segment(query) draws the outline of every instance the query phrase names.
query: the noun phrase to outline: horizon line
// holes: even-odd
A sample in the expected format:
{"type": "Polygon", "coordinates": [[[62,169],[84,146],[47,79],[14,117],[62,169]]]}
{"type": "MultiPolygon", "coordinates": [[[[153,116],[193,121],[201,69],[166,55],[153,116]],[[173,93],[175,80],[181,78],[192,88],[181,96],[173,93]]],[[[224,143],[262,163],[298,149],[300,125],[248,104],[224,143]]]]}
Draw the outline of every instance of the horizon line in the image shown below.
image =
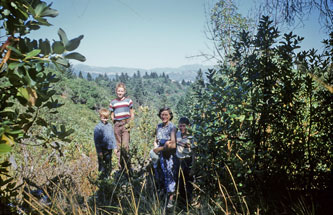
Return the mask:
{"type": "Polygon", "coordinates": [[[141,67],[121,66],[113,66],[115,65],[109,66],[102,66],[90,65],[83,63],[77,63],[75,64],[71,64],[74,66],[82,65],[90,67],[108,68],[118,68],[135,69],[149,70],[160,69],[166,69],[164,68],[173,69],[177,69],[186,66],[199,66],[210,67],[214,67],[218,64],[213,64],[209,65],[197,63],[189,64],[185,64],[178,66],[162,66],[146,68],[141,67]]]}

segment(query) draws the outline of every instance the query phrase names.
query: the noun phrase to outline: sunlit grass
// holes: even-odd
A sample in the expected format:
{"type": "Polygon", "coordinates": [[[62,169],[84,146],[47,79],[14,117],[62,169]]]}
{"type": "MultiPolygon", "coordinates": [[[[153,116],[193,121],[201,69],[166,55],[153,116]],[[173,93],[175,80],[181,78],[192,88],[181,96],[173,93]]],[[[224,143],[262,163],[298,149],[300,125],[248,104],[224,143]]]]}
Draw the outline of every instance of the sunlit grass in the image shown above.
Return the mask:
{"type": "MultiPolygon", "coordinates": [[[[157,191],[151,169],[147,168],[149,170],[142,175],[137,175],[136,172],[130,174],[133,175],[129,177],[130,173],[127,169],[114,172],[110,178],[105,180],[98,180],[95,178],[90,186],[96,186],[96,191],[93,195],[84,197],[79,194],[75,188],[75,184],[68,188],[61,181],[57,183],[49,184],[52,189],[45,187],[43,190],[44,195],[47,196],[47,202],[43,201],[39,198],[33,195],[27,190],[23,191],[25,196],[23,207],[18,207],[21,213],[46,214],[71,214],[78,215],[85,214],[89,215],[96,214],[131,214],[135,215],[142,214],[146,214],[161,215],[166,213],[183,214],[192,214],[196,215],[203,214],[223,214],[227,215],[232,214],[252,214],[247,206],[246,198],[243,196],[231,196],[226,187],[218,179],[219,194],[214,197],[207,196],[204,190],[201,190],[197,184],[193,183],[196,195],[192,202],[186,200],[185,205],[178,204],[178,195],[176,195],[175,206],[171,209],[166,209],[166,197],[157,191]]],[[[239,191],[235,181],[233,190],[239,191]]],[[[259,208],[255,214],[259,215],[259,208]]],[[[231,173],[229,177],[233,178],[231,173]]]]}

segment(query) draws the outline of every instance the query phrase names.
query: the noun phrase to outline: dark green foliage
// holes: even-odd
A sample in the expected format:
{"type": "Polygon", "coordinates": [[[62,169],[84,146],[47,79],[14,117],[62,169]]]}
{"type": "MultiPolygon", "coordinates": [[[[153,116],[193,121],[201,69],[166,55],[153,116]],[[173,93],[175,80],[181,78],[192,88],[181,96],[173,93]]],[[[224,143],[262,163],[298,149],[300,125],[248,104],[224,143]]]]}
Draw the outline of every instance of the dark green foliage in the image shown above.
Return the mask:
{"type": "MultiPolygon", "coordinates": [[[[207,73],[208,80],[206,84],[198,79],[194,87],[195,94],[191,108],[191,114],[194,121],[194,128],[198,141],[196,169],[201,187],[212,195],[218,191],[217,182],[218,176],[233,185],[227,175],[226,167],[230,168],[241,192],[248,195],[253,194],[266,203],[262,202],[262,207],[267,204],[271,207],[280,204],[273,199],[279,198],[287,192],[293,190],[323,190],[328,189],[332,164],[331,153],[333,116],[332,111],[333,94],[325,86],[333,86],[332,71],[332,56],[327,54],[319,55],[313,50],[306,52],[296,53],[302,38],[291,34],[285,34],[281,40],[280,34],[267,17],[263,17],[259,24],[257,34],[252,38],[248,32],[242,32],[234,45],[235,52],[231,57],[230,64],[221,65],[219,70],[212,70],[207,73]]],[[[328,53],[333,47],[327,44],[328,53]]]]}
{"type": "MultiPolygon", "coordinates": [[[[289,204],[288,198],[305,202],[312,201],[312,209],[320,211],[313,191],[327,191],[332,180],[332,137],[333,123],[332,96],[333,76],[332,72],[333,36],[325,41],[326,49],[322,55],[313,50],[297,53],[302,39],[290,33],[282,36],[267,17],[262,18],[255,36],[242,31],[237,39],[235,32],[237,28],[230,29],[231,37],[221,41],[220,49],[227,49],[227,53],[232,54],[219,68],[207,71],[206,80],[200,69],[195,82],[189,88],[190,82],[173,82],[164,72],[160,75],[154,72],[141,75],[139,70],[132,78],[123,72],[112,81],[105,73],[93,78],[88,72],[86,80],[80,71],[77,79],[68,63],[67,59],[85,60],[83,56],[72,51],[80,44],[83,36],[69,40],[62,29],[58,30],[59,41],[33,40],[22,36],[32,30],[36,30],[41,25],[49,25],[45,17],[54,16],[58,13],[41,1],[9,1],[1,0],[0,13],[4,15],[2,28],[6,29],[7,35],[1,55],[0,80],[0,151],[1,159],[6,160],[4,154],[11,150],[14,143],[20,169],[16,171],[20,175],[30,165],[53,172],[59,163],[63,171],[72,168],[68,173],[78,184],[92,193],[95,185],[100,187],[93,198],[90,207],[101,207],[107,211],[121,213],[152,213],[161,207],[151,208],[151,202],[159,201],[149,177],[149,151],[152,147],[155,128],[159,120],[156,114],[158,109],[164,106],[170,106],[177,117],[184,116],[190,117],[198,145],[195,149],[195,162],[196,183],[203,192],[198,195],[203,199],[213,199],[214,205],[209,209],[218,214],[225,203],[221,196],[221,190],[229,192],[224,200],[233,202],[234,208],[228,212],[240,211],[247,212],[244,199],[246,195],[251,211],[258,207],[265,213],[279,212],[279,206],[289,204]],[[96,157],[93,144],[93,129],[99,119],[96,110],[102,107],[108,107],[110,100],[116,98],[115,87],[118,81],[126,83],[128,96],[133,99],[136,112],[135,125],[131,133],[131,146],[133,173],[130,179],[115,172],[110,180],[95,184],[86,182],[95,176],[93,171],[96,157]],[[34,150],[20,148],[16,143],[44,146],[34,150]],[[50,153],[50,148],[55,149],[59,153],[50,153]],[[228,42],[235,40],[232,48],[228,42]],[[83,167],[81,161],[87,161],[83,167]],[[59,73],[56,69],[65,70],[59,73]],[[64,145],[65,141],[72,143],[64,145]]],[[[9,170],[9,162],[0,163],[1,202],[6,206],[17,194],[14,179],[9,170]]],[[[74,209],[79,204],[69,200],[63,211],[61,202],[59,211],[71,212],[69,205],[74,209]]],[[[39,180],[41,176],[38,171],[31,168],[30,173],[39,180]]],[[[52,196],[55,200],[66,198],[68,187],[60,190],[66,194],[62,197],[52,196]]],[[[292,201],[292,209],[286,212],[297,212],[296,201],[292,201]]],[[[81,198],[82,194],[75,186],[74,193],[81,198]]],[[[233,17],[245,23],[237,13],[233,17]]],[[[225,13],[217,7],[215,13],[225,13]]],[[[221,25],[220,20],[216,19],[216,24],[221,25]]]]}
{"type": "Polygon", "coordinates": [[[83,79],[83,76],[81,71],[80,70],[78,77],[82,79],[83,79]]]}
{"type": "Polygon", "coordinates": [[[92,81],[93,79],[90,73],[88,71],[87,75],[87,79],[88,81],[92,81]]]}
{"type": "Polygon", "coordinates": [[[58,12],[44,2],[39,0],[33,1],[15,1],[1,0],[0,13],[0,17],[1,29],[5,30],[5,35],[2,35],[0,73],[0,139],[1,137],[0,149],[2,149],[1,158],[0,191],[1,200],[7,203],[17,194],[14,190],[15,183],[12,182],[13,178],[7,174],[7,167],[9,166],[4,155],[6,152],[10,151],[11,147],[5,147],[20,143],[39,145],[51,147],[59,151],[58,142],[68,141],[67,136],[72,133],[72,130],[66,130],[64,125],[59,126],[47,120],[45,116],[40,113],[44,112],[51,114],[57,113],[56,109],[62,105],[58,101],[52,98],[56,92],[52,87],[58,80],[49,66],[52,65],[58,69],[62,69],[69,66],[68,59],[85,60],[84,56],[78,53],[70,52],[78,47],[83,35],[68,41],[65,32],[60,28],[58,32],[60,40],[55,41],[51,44],[49,40],[31,40],[25,36],[31,31],[39,29],[41,25],[50,26],[47,18],[57,16],[58,12]],[[38,127],[41,131],[37,133],[31,128],[38,127]]]}
{"type": "Polygon", "coordinates": [[[146,98],[145,97],[145,92],[143,82],[139,74],[138,76],[135,77],[139,80],[135,81],[134,80],[134,85],[133,90],[134,88],[133,92],[134,91],[133,95],[136,101],[137,105],[141,106],[144,105],[145,101],[149,100],[146,98]]]}
{"type": "Polygon", "coordinates": [[[63,78],[62,80],[56,88],[59,94],[63,96],[72,100],[76,104],[85,104],[89,108],[93,110],[97,110],[101,107],[108,107],[110,96],[110,94],[107,89],[104,89],[95,82],[79,78],[70,78],[72,79],[63,78]]]}
{"type": "Polygon", "coordinates": [[[16,183],[14,182],[14,178],[9,175],[9,173],[8,168],[9,168],[11,164],[7,161],[0,163],[0,169],[1,181],[0,179],[1,184],[0,207],[1,205],[0,213],[4,213],[6,212],[8,214],[14,213],[14,208],[10,208],[9,205],[11,203],[10,200],[16,197],[18,194],[16,186],[16,183]],[[7,177],[6,180],[3,180],[2,177],[7,177]]]}
{"type": "MultiPolygon", "coordinates": [[[[109,79],[106,74],[103,75],[99,74],[94,80],[88,72],[87,76],[87,80],[82,78],[82,73],[80,70],[78,78],[67,76],[68,77],[60,76],[62,80],[56,88],[57,92],[62,95],[71,99],[74,103],[85,104],[91,109],[96,110],[102,107],[108,107],[109,103],[112,99],[116,98],[115,89],[117,82],[123,82],[126,84],[127,94],[134,102],[135,108],[142,106],[148,106],[156,110],[164,106],[170,106],[175,110],[176,105],[181,98],[184,97],[189,84],[185,82],[185,85],[171,81],[167,75],[158,76],[157,73],[152,72],[151,74],[142,77],[139,70],[132,78],[126,73],[121,73],[121,76],[117,75],[114,80],[109,79]]],[[[66,74],[71,73],[69,70],[66,74]]]]}

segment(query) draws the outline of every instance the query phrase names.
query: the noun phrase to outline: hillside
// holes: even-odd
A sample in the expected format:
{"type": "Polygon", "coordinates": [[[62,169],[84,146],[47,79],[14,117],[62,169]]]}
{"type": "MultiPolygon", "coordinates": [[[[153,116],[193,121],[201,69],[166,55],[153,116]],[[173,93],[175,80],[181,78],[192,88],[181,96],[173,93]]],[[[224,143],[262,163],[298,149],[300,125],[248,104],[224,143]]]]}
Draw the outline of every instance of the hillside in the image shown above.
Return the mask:
{"type": "Polygon", "coordinates": [[[132,77],[138,70],[143,74],[148,73],[155,72],[159,75],[165,74],[168,75],[171,80],[178,81],[186,80],[187,81],[194,81],[198,70],[201,69],[205,73],[209,69],[213,67],[211,66],[202,65],[198,64],[186,65],[175,68],[166,67],[162,68],[155,68],[147,70],[147,69],[138,68],[116,67],[103,67],[91,66],[83,64],[78,64],[73,67],[76,74],[77,74],[81,71],[84,77],[89,73],[94,77],[98,76],[100,74],[107,74],[111,78],[115,78],[116,74],[120,75],[122,73],[127,74],[132,77]]]}
{"type": "Polygon", "coordinates": [[[188,86],[189,88],[190,82],[185,81],[181,82],[177,82],[170,79],[167,75],[163,74],[159,75],[154,72],[143,74],[138,71],[131,76],[127,75],[127,73],[123,73],[112,78],[108,76],[99,74],[95,77],[91,76],[87,78],[82,77],[78,77],[73,69],[69,69],[64,75],[58,74],[60,77],[60,82],[56,87],[58,94],[72,101],[73,103],[86,105],[90,110],[96,110],[102,107],[107,107],[110,101],[115,98],[114,90],[117,83],[122,82],[126,84],[127,88],[127,94],[134,102],[135,108],[142,106],[148,106],[151,108],[157,109],[166,106],[174,108],[176,107],[180,99],[185,96],[188,86]]]}

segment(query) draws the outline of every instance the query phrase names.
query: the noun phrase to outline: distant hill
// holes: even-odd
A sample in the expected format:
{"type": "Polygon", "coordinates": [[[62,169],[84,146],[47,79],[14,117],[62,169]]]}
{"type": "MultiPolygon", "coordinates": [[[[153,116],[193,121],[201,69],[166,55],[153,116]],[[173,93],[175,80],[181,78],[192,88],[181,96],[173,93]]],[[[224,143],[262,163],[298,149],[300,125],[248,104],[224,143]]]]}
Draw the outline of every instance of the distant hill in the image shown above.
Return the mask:
{"type": "Polygon", "coordinates": [[[171,68],[167,67],[163,68],[155,68],[147,70],[147,69],[136,68],[116,67],[103,67],[91,66],[83,64],[78,64],[73,66],[74,70],[77,75],[81,71],[84,77],[89,72],[94,78],[100,74],[104,75],[105,74],[112,78],[116,76],[116,74],[120,75],[122,73],[126,73],[131,76],[138,71],[140,71],[140,74],[143,75],[147,72],[149,75],[151,72],[155,72],[158,74],[162,74],[163,72],[168,75],[171,80],[180,81],[184,80],[191,81],[195,80],[196,75],[198,70],[201,69],[205,73],[209,68],[213,68],[213,66],[209,66],[197,64],[187,65],[182,66],[175,68],[171,68]]]}

